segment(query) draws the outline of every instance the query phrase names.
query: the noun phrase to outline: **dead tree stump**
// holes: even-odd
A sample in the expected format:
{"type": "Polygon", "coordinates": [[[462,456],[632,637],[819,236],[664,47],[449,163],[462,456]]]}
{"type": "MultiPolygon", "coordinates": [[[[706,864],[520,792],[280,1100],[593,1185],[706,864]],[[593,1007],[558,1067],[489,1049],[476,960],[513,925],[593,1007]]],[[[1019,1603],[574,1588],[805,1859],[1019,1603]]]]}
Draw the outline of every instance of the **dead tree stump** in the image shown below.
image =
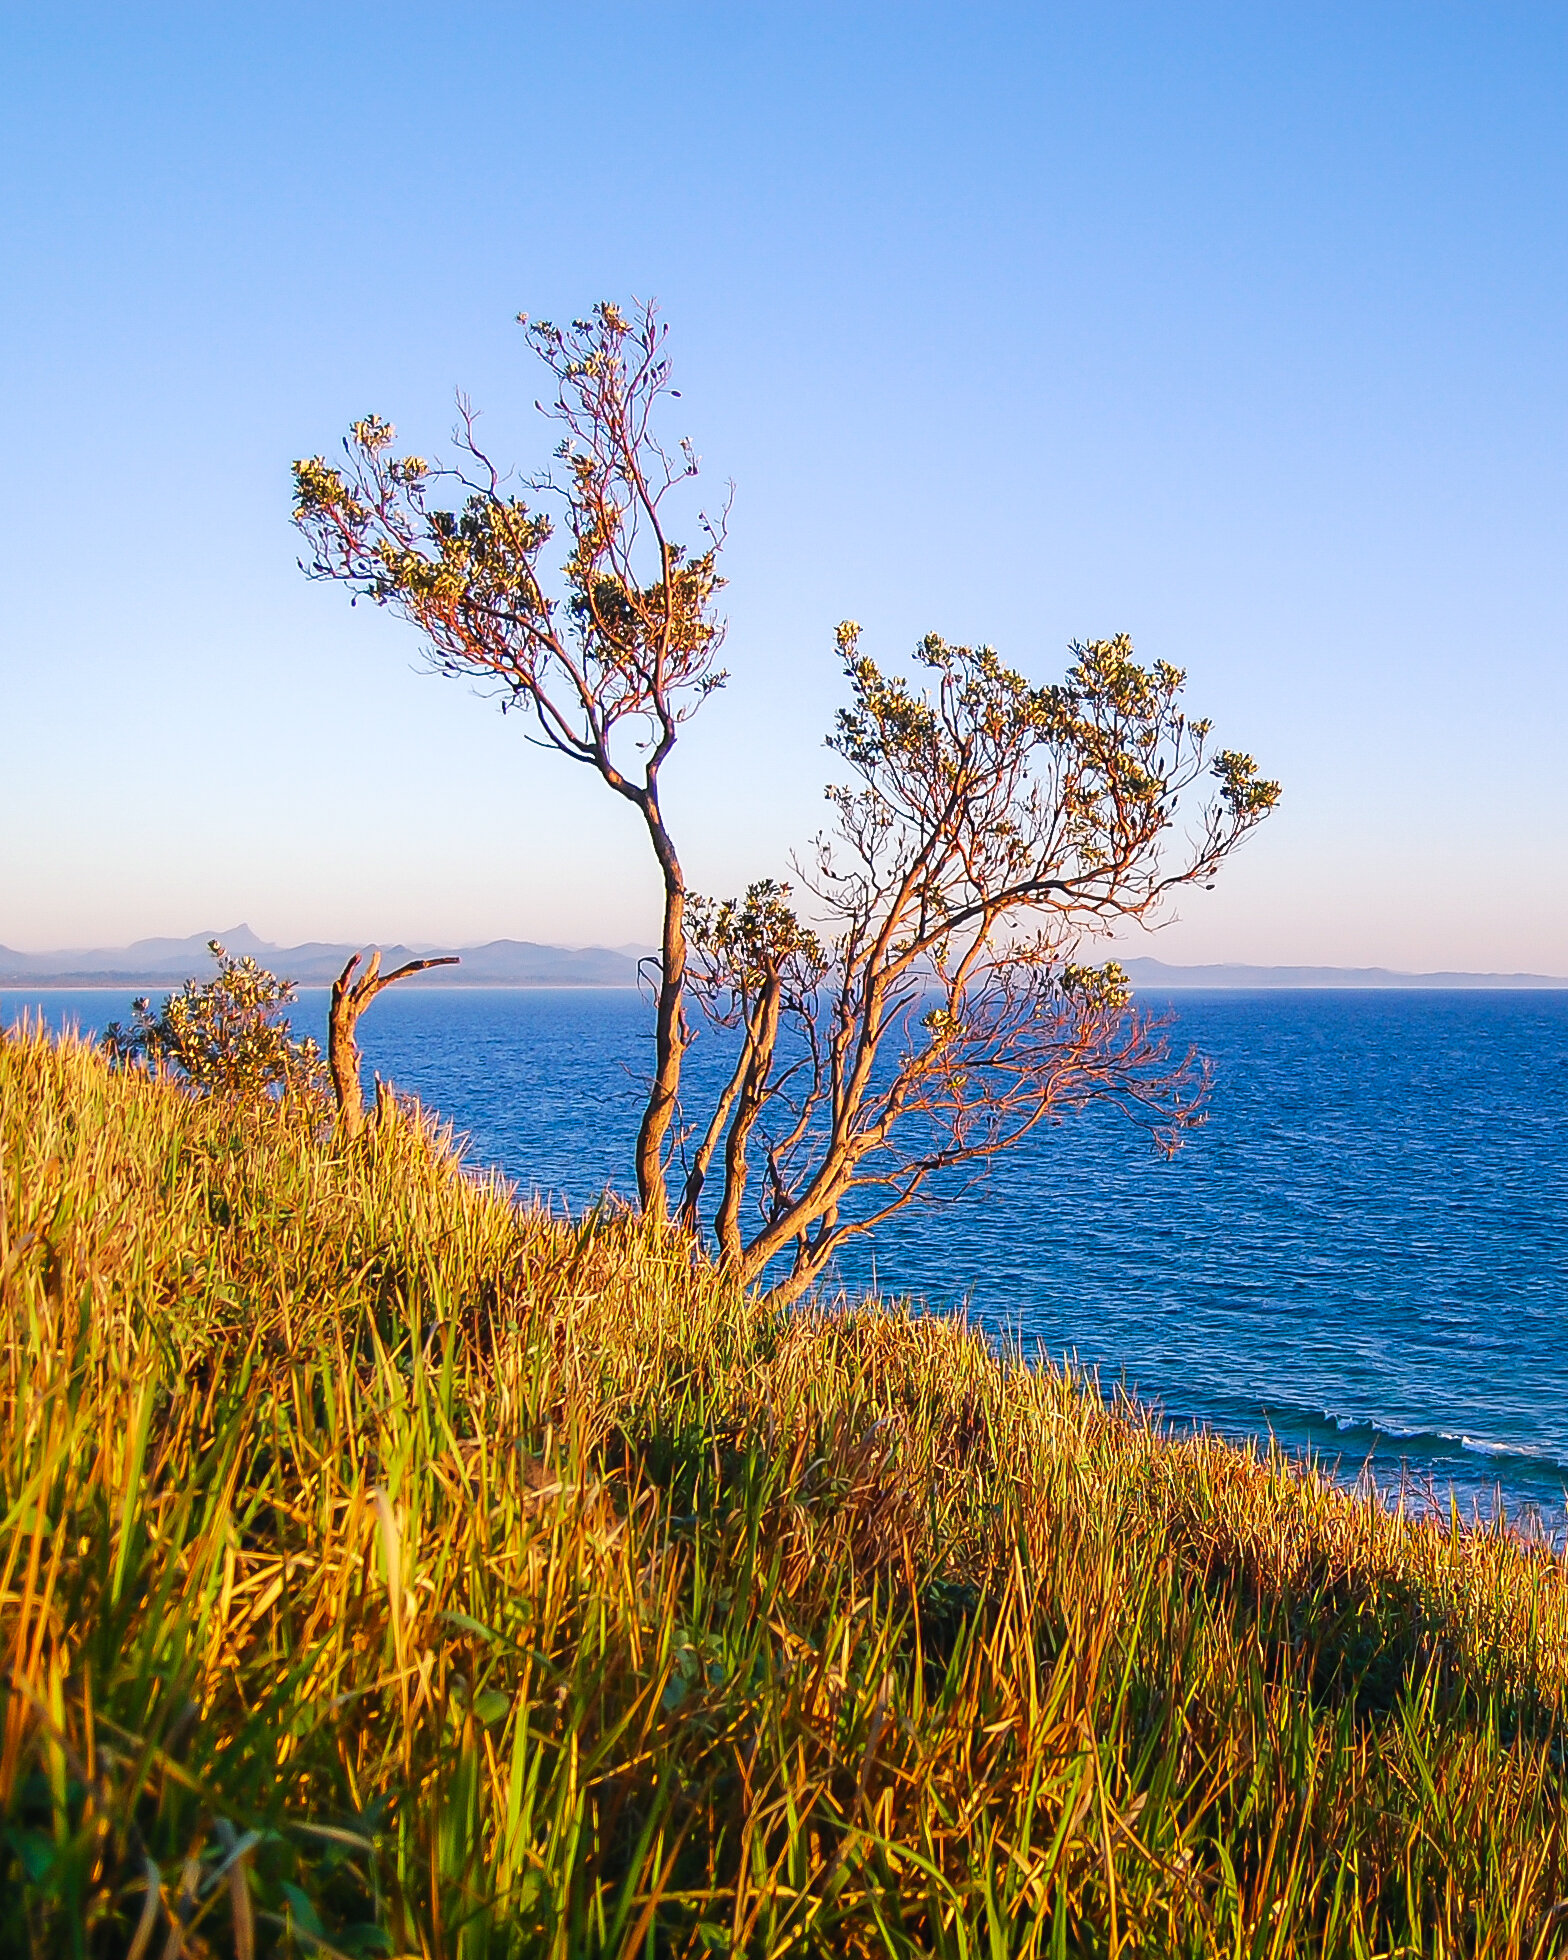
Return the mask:
{"type": "Polygon", "coordinates": [[[410,961],[384,976],[380,975],[380,951],[373,951],[362,975],[353,978],[364,954],[355,952],[332,987],[329,1021],[328,1060],[336,1107],[335,1133],[339,1141],[352,1141],[364,1128],[364,1106],[360,1073],[361,1059],[356,1037],[358,1021],[364,1010],[381,991],[406,977],[431,968],[460,963],[457,955],[410,961]]]}

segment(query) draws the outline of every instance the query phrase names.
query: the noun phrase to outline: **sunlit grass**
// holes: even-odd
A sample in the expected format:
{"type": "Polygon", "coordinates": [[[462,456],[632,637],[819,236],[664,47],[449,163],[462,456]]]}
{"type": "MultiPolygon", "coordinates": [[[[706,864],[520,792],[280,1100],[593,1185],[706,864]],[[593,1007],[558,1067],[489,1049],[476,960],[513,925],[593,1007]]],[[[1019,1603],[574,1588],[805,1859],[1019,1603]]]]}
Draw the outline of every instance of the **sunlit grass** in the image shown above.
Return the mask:
{"type": "Polygon", "coordinates": [[[665,1237],[615,1215],[568,1226],[459,1171],[429,1127],[407,1119],[336,1155],[286,1115],[238,1116],[31,1033],[0,1040],[0,1662],[8,1672],[0,1755],[0,1948],[7,1952],[509,1954],[1542,1953],[1568,1942],[1560,1716],[1568,1667],[1568,1595],[1561,1563],[1508,1537],[1399,1518],[1318,1478],[1210,1441],[1173,1445],[1047,1369],[995,1354],[975,1328],[890,1305],[768,1315],[665,1237]]]}

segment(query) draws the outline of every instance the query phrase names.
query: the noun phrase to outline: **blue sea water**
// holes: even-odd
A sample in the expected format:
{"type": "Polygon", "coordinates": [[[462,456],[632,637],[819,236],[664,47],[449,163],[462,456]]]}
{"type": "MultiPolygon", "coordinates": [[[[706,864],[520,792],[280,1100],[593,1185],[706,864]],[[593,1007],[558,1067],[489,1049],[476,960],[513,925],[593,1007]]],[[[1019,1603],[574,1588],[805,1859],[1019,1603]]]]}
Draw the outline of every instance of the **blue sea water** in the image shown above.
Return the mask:
{"type": "MultiPolygon", "coordinates": [[[[954,1203],[908,1210],[844,1256],[838,1277],[845,1286],[911,1293],[938,1307],[964,1302],[981,1318],[1156,1404],[1167,1420],[1312,1450],[1356,1474],[1491,1514],[1498,1496],[1561,1540],[1568,1525],[1568,993],[1309,992],[1185,994],[1172,1001],[1178,1033],[1215,1062],[1211,1119],[1170,1162],[1113,1112],[1095,1112],[1033,1137],[954,1203]]],[[[575,1208],[626,1184],[651,1031],[648,1006],[628,993],[407,986],[381,998],[360,1027],[367,1064],[453,1121],[475,1162],[500,1166],[526,1190],[575,1208]]],[[[6,993],[0,1011],[7,1022],[25,1007],[94,1029],[127,1010],[126,992],[6,993]]],[[[325,995],[304,991],[295,1025],[322,1032],[325,995]]]]}

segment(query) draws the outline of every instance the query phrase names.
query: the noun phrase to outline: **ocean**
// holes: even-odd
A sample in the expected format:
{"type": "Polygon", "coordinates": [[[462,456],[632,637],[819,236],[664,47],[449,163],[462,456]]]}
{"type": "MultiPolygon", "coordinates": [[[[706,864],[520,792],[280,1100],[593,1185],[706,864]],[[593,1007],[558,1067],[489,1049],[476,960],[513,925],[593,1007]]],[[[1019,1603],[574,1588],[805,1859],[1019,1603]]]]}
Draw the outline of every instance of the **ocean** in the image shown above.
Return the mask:
{"type": "MultiPolygon", "coordinates": [[[[1196,1044],[1216,1066],[1210,1119],[1169,1162],[1116,1113],[1097,1111],[1037,1134],[952,1201],[908,1210],[841,1258],[836,1285],[914,1295],[937,1309],[962,1304],[989,1326],[1153,1405],[1164,1421],[1314,1452],[1341,1476],[1490,1518],[1499,1506],[1562,1542],[1568,1525],[1568,992],[1261,992],[1175,995],[1176,1038],[1196,1044]]],[[[453,1122],[474,1164],[497,1166],[531,1195],[574,1210],[627,1186],[651,1014],[631,993],[424,986],[384,994],[360,1024],[367,1064],[453,1122]]],[[[127,991],[5,992],[4,1021],[26,1008],[94,1030],[128,1011],[127,991]]],[[[295,1027],[324,1034],[325,992],[302,989],[295,1027]]]]}

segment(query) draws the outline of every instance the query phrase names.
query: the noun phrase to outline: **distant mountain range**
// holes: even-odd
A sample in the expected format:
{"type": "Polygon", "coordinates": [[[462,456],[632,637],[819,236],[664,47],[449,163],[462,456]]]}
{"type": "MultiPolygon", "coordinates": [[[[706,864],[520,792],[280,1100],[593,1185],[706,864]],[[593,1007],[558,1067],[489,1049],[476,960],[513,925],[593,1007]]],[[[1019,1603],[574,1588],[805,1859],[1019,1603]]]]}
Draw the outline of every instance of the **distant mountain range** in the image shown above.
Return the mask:
{"type": "MultiPolygon", "coordinates": [[[[336,978],[356,946],[321,942],[284,947],[262,940],[243,924],[232,929],[176,939],[145,939],[123,948],[24,953],[0,946],[0,986],[177,986],[190,976],[204,977],[213,970],[207,942],[216,938],[233,956],[253,955],[262,965],[301,985],[327,984],[336,978]]],[[[462,964],[419,976],[433,984],[630,987],[636,984],[637,959],[648,949],[636,947],[574,949],[503,939],[476,946],[450,947],[390,945],[381,947],[383,972],[411,958],[457,952],[462,964]]]]}
{"type": "MultiPolygon", "coordinates": [[[[302,985],[328,984],[339,974],[354,945],[317,942],[285,947],[262,940],[243,924],[224,932],[142,940],[123,948],[24,953],[0,946],[0,987],[171,986],[212,971],[207,942],[215,937],[235,956],[252,955],[266,967],[302,985]]],[[[1132,957],[1121,962],[1137,989],[1148,992],[1208,989],[1347,988],[1412,989],[1568,989],[1568,979],[1534,974],[1437,972],[1416,974],[1373,968],[1221,964],[1186,966],[1132,957]]],[[[457,952],[462,964],[420,977],[433,984],[470,985],[630,987],[636,984],[637,961],[652,951],[637,945],[573,949],[501,938],[478,946],[382,946],[383,971],[411,958],[457,952]]]]}
{"type": "Polygon", "coordinates": [[[1211,989],[1418,989],[1441,990],[1486,989],[1568,989],[1568,978],[1525,973],[1401,972],[1379,967],[1368,968],[1218,964],[1186,966],[1170,965],[1153,958],[1129,958],[1120,962],[1136,988],[1145,991],[1211,989]]]}

